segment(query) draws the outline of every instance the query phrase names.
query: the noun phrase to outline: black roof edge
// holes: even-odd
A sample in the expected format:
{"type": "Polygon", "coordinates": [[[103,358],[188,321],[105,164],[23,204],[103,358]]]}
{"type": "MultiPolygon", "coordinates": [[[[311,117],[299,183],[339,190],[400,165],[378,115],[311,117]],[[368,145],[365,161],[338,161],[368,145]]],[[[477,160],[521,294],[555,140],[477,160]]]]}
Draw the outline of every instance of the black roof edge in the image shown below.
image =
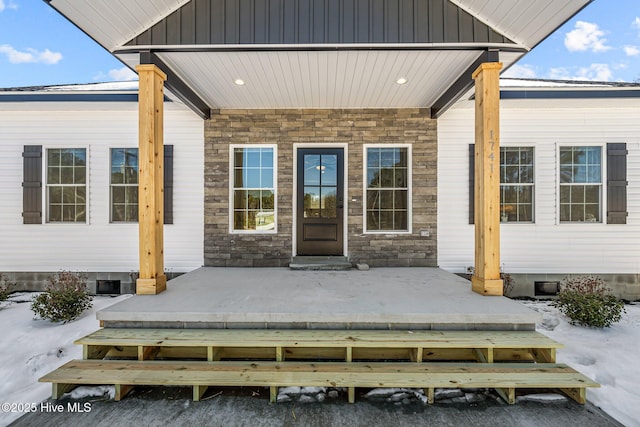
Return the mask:
{"type": "Polygon", "coordinates": [[[552,89],[546,88],[541,90],[539,89],[534,90],[520,89],[513,90],[508,88],[500,90],[500,99],[591,99],[640,98],[640,88],[636,89],[622,90],[617,89],[585,90],[578,88],[573,88],[569,89],[565,88],[552,89]]]}
{"type": "Polygon", "coordinates": [[[142,51],[140,54],[140,64],[152,64],[157,66],[163,72],[168,76],[164,86],[189,107],[193,111],[202,118],[206,120],[210,118],[210,106],[197,94],[169,67],[152,51],[142,51]]]}
{"type": "MultiPolygon", "coordinates": [[[[80,92],[76,93],[62,92],[45,92],[7,91],[9,92],[0,92],[0,103],[5,102],[138,102],[138,92],[128,93],[110,93],[98,92],[94,93],[80,92]]],[[[165,102],[170,102],[169,98],[165,97],[165,102]]]]}
{"type": "Polygon", "coordinates": [[[466,69],[462,74],[440,97],[431,107],[431,117],[436,119],[443,114],[471,88],[474,84],[473,74],[482,63],[499,62],[499,50],[488,49],[484,51],[471,66],[466,69]]]}

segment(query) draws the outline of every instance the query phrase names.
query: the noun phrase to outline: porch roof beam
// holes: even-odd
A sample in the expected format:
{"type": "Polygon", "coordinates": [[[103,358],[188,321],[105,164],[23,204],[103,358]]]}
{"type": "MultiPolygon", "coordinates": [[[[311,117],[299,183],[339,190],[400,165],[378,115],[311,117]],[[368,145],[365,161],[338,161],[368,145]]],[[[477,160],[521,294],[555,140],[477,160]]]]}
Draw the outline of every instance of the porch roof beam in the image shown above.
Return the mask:
{"type": "Polygon", "coordinates": [[[140,64],[151,64],[155,65],[166,74],[167,78],[165,86],[201,118],[206,120],[210,118],[210,106],[196,93],[169,67],[152,51],[140,51],[140,64]]]}
{"type": "Polygon", "coordinates": [[[463,94],[471,89],[474,84],[473,74],[482,63],[499,62],[499,50],[489,49],[483,52],[474,63],[470,65],[454,83],[447,89],[443,95],[439,97],[431,107],[431,118],[436,119],[446,112],[463,94]]]}

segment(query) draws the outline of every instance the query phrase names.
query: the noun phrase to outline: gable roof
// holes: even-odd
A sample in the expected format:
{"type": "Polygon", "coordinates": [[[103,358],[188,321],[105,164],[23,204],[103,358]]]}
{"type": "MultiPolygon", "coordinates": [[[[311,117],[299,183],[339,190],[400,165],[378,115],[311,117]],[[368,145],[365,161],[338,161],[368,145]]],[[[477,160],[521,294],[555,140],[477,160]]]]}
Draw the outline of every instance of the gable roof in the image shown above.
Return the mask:
{"type": "Polygon", "coordinates": [[[46,0],[53,7],[131,68],[142,63],[155,63],[169,76],[165,86],[204,118],[214,108],[388,108],[411,107],[430,108],[436,118],[473,86],[472,73],[480,62],[501,61],[507,68],[592,0],[589,0],[329,0],[46,0]],[[245,82],[244,87],[233,84],[238,78],[245,82]],[[408,84],[395,84],[401,76],[408,84]]]}

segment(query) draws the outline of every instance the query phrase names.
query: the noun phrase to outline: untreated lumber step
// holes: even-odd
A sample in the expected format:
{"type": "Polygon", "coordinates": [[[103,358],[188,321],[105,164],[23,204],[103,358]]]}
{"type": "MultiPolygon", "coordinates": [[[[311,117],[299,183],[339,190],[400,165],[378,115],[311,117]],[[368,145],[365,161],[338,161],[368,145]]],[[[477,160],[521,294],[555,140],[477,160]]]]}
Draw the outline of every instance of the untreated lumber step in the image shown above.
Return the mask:
{"type": "MultiPolygon", "coordinates": [[[[559,389],[580,403],[585,403],[585,387],[600,387],[597,383],[563,364],[502,363],[498,364],[472,363],[420,363],[354,362],[350,363],[330,362],[307,363],[303,362],[196,362],[92,360],[73,360],[41,378],[41,382],[53,383],[52,398],[57,399],[77,385],[116,385],[116,400],[121,399],[135,385],[192,386],[194,400],[199,400],[209,386],[319,386],[356,388],[401,387],[424,388],[432,403],[435,388],[496,388],[509,403],[515,403],[515,389],[559,389]]],[[[270,399],[275,400],[273,392],[270,399]]]]}
{"type": "MultiPolygon", "coordinates": [[[[77,340],[76,344],[84,345],[84,359],[101,359],[114,347],[135,348],[139,360],[152,359],[161,348],[199,348],[209,361],[219,360],[225,348],[273,349],[274,354],[282,354],[282,361],[286,356],[286,349],[343,349],[347,353],[354,349],[357,353],[351,356],[356,359],[389,359],[389,351],[369,352],[358,350],[371,349],[402,349],[411,351],[411,359],[418,362],[441,357],[447,358],[445,353],[438,353],[431,350],[445,350],[466,349],[477,361],[490,363],[494,361],[494,350],[522,350],[534,361],[552,363],[556,361],[556,349],[564,346],[536,331],[431,331],[364,330],[292,330],[240,329],[180,329],[104,328],[77,340]]],[[[453,353],[451,359],[461,358],[458,353],[453,353]]]]}

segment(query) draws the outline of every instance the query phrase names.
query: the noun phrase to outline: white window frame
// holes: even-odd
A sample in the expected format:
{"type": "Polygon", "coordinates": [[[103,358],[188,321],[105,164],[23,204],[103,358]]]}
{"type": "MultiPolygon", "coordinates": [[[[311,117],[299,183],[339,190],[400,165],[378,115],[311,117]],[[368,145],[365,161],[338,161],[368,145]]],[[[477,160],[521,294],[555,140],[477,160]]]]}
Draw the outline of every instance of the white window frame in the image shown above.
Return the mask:
{"type": "MultiPolygon", "coordinates": [[[[114,221],[112,216],[113,210],[113,187],[116,186],[120,187],[135,186],[132,184],[113,184],[111,180],[112,178],[112,150],[117,149],[125,149],[129,150],[133,149],[138,150],[138,171],[139,169],[139,147],[132,146],[126,147],[121,146],[117,147],[109,147],[108,151],[109,161],[108,171],[109,175],[109,224],[135,224],[139,222],[137,215],[135,221],[114,221]]],[[[134,185],[139,186],[139,177],[138,179],[138,183],[134,185]]],[[[139,212],[139,206],[138,208],[138,214],[139,212]]]]}
{"type": "Polygon", "coordinates": [[[44,160],[42,163],[43,173],[42,177],[43,185],[43,193],[44,223],[49,225],[58,226],[65,226],[90,225],[90,151],[89,146],[83,145],[64,144],[64,145],[43,146],[43,154],[44,160]],[[86,158],[85,175],[85,222],[57,221],[50,221],[49,186],[56,186],[59,184],[50,184],[48,180],[48,162],[49,158],[48,154],[49,150],[62,150],[65,149],[84,149],[86,158]]]}
{"type": "Polygon", "coordinates": [[[502,205],[502,192],[501,188],[503,185],[516,187],[519,186],[529,186],[533,187],[532,192],[532,221],[500,221],[501,224],[509,224],[530,225],[536,223],[536,203],[537,199],[536,195],[537,189],[537,156],[537,152],[535,144],[501,144],[500,148],[511,149],[518,148],[520,149],[525,148],[533,150],[533,182],[530,184],[516,183],[518,184],[502,184],[502,176],[500,176],[500,205],[502,205]]]}
{"type": "Polygon", "coordinates": [[[277,234],[278,230],[278,183],[277,179],[278,175],[278,157],[277,144],[229,144],[229,203],[228,207],[229,215],[229,234],[277,234]],[[248,149],[253,148],[269,148],[273,149],[273,180],[274,202],[274,230],[234,230],[234,200],[235,162],[234,153],[236,148],[248,149]]]}
{"type": "MultiPolygon", "coordinates": [[[[606,178],[607,174],[606,143],[589,143],[581,142],[563,143],[565,142],[556,144],[556,205],[556,224],[564,226],[574,226],[587,225],[590,227],[606,224],[606,213],[605,209],[607,205],[606,178]],[[567,147],[599,147],[601,151],[601,176],[600,189],[601,193],[600,198],[600,213],[601,221],[592,222],[582,221],[560,221],[561,209],[560,193],[561,181],[561,172],[560,149],[567,147]]],[[[588,185],[591,183],[584,183],[583,185],[588,185]]]]}
{"type": "Polygon", "coordinates": [[[412,174],[413,170],[412,157],[412,144],[377,143],[379,144],[363,144],[363,196],[362,200],[363,216],[363,230],[364,234],[383,234],[387,235],[396,234],[404,234],[402,235],[412,234],[412,174]],[[367,192],[368,188],[367,173],[368,158],[367,153],[370,148],[407,148],[407,203],[407,230],[367,230],[367,192]]]}

